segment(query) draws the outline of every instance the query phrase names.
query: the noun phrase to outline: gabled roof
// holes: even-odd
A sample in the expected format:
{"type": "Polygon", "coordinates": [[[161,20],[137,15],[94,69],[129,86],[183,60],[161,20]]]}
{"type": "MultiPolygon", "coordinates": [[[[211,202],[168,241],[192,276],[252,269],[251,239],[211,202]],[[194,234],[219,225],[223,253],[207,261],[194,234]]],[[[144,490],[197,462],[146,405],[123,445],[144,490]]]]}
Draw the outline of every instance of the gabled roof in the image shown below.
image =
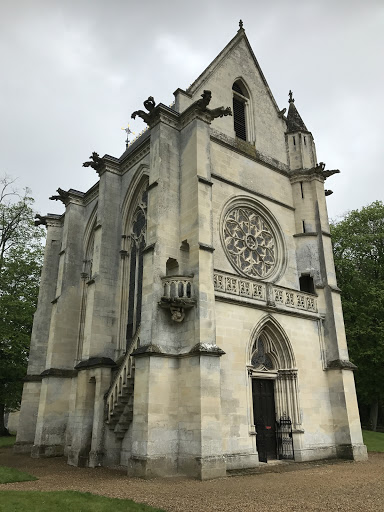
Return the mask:
{"type": "Polygon", "coordinates": [[[258,62],[243,28],[240,28],[235,36],[216,57],[199,76],[187,89],[186,92],[192,95],[201,87],[218,67],[229,53],[242,41],[244,41],[252,57],[255,65],[262,79],[268,93],[277,111],[280,112],[280,110],[267,82],[258,62]]]}

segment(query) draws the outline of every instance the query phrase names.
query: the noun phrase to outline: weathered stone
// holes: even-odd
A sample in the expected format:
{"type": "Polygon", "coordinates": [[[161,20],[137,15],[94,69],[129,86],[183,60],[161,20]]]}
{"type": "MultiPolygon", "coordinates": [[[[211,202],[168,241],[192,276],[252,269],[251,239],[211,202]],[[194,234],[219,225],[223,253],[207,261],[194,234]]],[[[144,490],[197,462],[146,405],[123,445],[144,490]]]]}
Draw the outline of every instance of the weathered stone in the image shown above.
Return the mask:
{"type": "Polygon", "coordinates": [[[94,154],[86,165],[95,168],[101,180],[85,194],[72,189],[53,198],[65,202],[65,215],[37,217],[37,221],[47,226],[47,242],[38,307],[34,320],[28,375],[25,382],[16,451],[31,450],[34,457],[66,455],[70,464],[81,466],[125,465],[129,475],[144,477],[186,475],[202,479],[224,476],[227,469],[254,468],[265,456],[260,438],[281,418],[292,421],[292,441],[296,461],[341,457],[364,460],[367,454],[362,439],[353,376],[347,350],[340,295],[336,282],[323,181],[335,173],[318,164],[313,138],[291,101],[287,119],[276,103],[246,37],[242,25],[236,35],[187,91],[175,90],[175,106],[156,105],[151,96],[144,104],[147,111],[134,112],[146,121],[150,128],[127,148],[120,158],[94,154]],[[260,402],[268,405],[272,417],[262,418],[260,402]],[[258,395],[258,385],[270,390],[268,401],[258,395]],[[242,123],[240,132],[235,131],[235,123],[242,123]]]}

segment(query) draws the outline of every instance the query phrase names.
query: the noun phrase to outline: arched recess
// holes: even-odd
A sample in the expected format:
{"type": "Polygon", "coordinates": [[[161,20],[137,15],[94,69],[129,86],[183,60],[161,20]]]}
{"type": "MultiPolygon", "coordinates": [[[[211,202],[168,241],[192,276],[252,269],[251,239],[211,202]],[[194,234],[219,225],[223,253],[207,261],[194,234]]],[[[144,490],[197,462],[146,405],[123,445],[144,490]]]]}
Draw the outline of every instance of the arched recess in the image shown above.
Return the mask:
{"type": "Polygon", "coordinates": [[[235,80],[232,86],[233,102],[233,115],[234,129],[236,136],[251,143],[255,143],[255,128],[253,102],[250,90],[243,78],[239,77],[235,79],[235,80]]]}
{"type": "Polygon", "coordinates": [[[247,363],[248,373],[251,379],[274,379],[275,406],[276,420],[286,414],[292,419],[292,425],[294,430],[301,430],[301,420],[298,390],[296,361],[291,344],[288,337],[282,327],[271,315],[267,315],[256,325],[251,334],[250,341],[247,348],[247,363]]]}
{"type": "Polygon", "coordinates": [[[78,335],[77,352],[77,361],[81,361],[83,349],[84,333],[87,304],[88,283],[92,278],[92,273],[94,250],[95,232],[98,204],[96,204],[89,218],[84,232],[83,259],[82,271],[81,276],[82,282],[80,314],[78,335]]]}
{"type": "Polygon", "coordinates": [[[148,173],[148,167],[142,165],[135,174],[123,204],[123,229],[121,249],[120,282],[120,307],[118,341],[118,356],[126,351],[131,341],[140,327],[141,317],[143,262],[143,253],[146,243],[147,205],[148,173]]]}

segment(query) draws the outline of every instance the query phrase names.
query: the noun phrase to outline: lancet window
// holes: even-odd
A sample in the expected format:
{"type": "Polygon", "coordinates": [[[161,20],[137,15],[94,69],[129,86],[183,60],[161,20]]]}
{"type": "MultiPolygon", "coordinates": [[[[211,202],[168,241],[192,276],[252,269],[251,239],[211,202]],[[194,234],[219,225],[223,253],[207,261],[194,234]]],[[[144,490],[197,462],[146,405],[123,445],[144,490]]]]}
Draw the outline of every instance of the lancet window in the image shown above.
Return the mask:
{"type": "Polygon", "coordinates": [[[121,254],[122,259],[121,266],[121,291],[120,314],[118,342],[118,355],[126,351],[141,324],[142,291],[143,273],[143,251],[146,245],[147,209],[147,189],[148,183],[146,180],[139,189],[131,203],[131,207],[127,213],[127,220],[124,230],[121,254]]]}
{"type": "Polygon", "coordinates": [[[243,140],[247,141],[246,115],[246,106],[248,99],[248,95],[244,87],[238,79],[232,86],[233,96],[233,112],[234,128],[236,136],[243,140]]]}
{"type": "Polygon", "coordinates": [[[147,199],[147,191],[145,190],[142,194],[134,215],[133,219],[131,232],[129,236],[130,242],[130,249],[129,257],[130,261],[129,280],[129,290],[128,313],[126,338],[128,344],[129,343],[140,324],[141,320],[142,291],[143,269],[143,252],[146,242],[146,221],[147,199]]]}

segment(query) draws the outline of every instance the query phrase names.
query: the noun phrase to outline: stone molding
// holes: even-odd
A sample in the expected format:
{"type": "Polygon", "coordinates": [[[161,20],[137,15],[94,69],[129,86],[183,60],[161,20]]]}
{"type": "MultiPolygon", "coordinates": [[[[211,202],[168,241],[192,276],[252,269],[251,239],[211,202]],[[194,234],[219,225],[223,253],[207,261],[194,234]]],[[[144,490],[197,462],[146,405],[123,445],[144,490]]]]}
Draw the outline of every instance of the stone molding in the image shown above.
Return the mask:
{"type": "Polygon", "coordinates": [[[84,206],[86,206],[92,202],[94,200],[98,198],[99,192],[99,182],[97,182],[94,186],[85,193],[84,200],[84,206]]]}
{"type": "Polygon", "coordinates": [[[358,367],[350,361],[346,360],[337,359],[332,361],[328,362],[327,367],[324,369],[329,370],[349,370],[353,371],[357,369],[358,367]]]}
{"type": "Polygon", "coordinates": [[[305,237],[317,237],[318,235],[318,233],[316,232],[305,232],[303,233],[297,233],[293,235],[294,238],[305,237]]]}
{"type": "Polygon", "coordinates": [[[143,254],[147,252],[154,251],[156,244],[156,242],[155,242],[153,243],[152,243],[146,246],[142,251],[143,254]]]}
{"type": "Polygon", "coordinates": [[[81,371],[81,370],[85,370],[90,368],[103,367],[115,367],[116,365],[115,360],[114,362],[111,358],[105,357],[92,357],[86,360],[82,361],[80,361],[75,367],[75,369],[81,371]]]}
{"type": "Polygon", "coordinates": [[[289,166],[264,154],[257,150],[256,150],[254,145],[248,142],[228,136],[212,128],[211,129],[211,140],[242,155],[266,166],[272,170],[287,177],[289,176],[289,166]]]}
{"type": "Polygon", "coordinates": [[[291,184],[304,181],[311,181],[316,180],[322,183],[329,177],[340,172],[338,169],[334,170],[325,170],[325,163],[321,162],[313,167],[309,169],[299,169],[290,171],[290,178],[291,184]]]}
{"type": "Polygon", "coordinates": [[[50,377],[68,378],[72,378],[77,376],[77,371],[75,370],[66,369],[54,368],[50,368],[45,370],[39,375],[43,378],[50,377]]]}
{"type": "Polygon", "coordinates": [[[197,175],[198,181],[198,182],[211,186],[213,186],[213,182],[207,178],[203,177],[204,176],[197,175]]]}
{"type": "Polygon", "coordinates": [[[132,151],[132,153],[128,155],[124,158],[122,158],[122,166],[121,173],[122,175],[129,171],[130,169],[149,154],[150,150],[150,141],[149,134],[150,136],[150,131],[147,139],[147,136],[140,145],[132,151]]]}
{"type": "Polygon", "coordinates": [[[181,358],[190,357],[198,355],[206,355],[210,356],[219,357],[226,353],[219,347],[217,345],[205,343],[196,343],[188,352],[178,353],[172,352],[168,352],[159,345],[151,344],[142,346],[133,351],[131,355],[136,357],[147,356],[157,356],[173,358],[181,358]]]}
{"type": "Polygon", "coordinates": [[[212,178],[222,182],[251,194],[254,196],[262,198],[267,200],[292,211],[296,211],[294,207],[282,202],[264,194],[262,194],[254,190],[232,181],[216,173],[211,173],[212,178]]]}
{"type": "Polygon", "coordinates": [[[64,214],[60,215],[52,214],[49,213],[45,216],[39,216],[39,224],[43,225],[47,227],[47,229],[50,227],[59,228],[63,228],[64,214]]]}
{"type": "Polygon", "coordinates": [[[202,250],[213,253],[215,250],[215,248],[213,246],[200,242],[197,244],[199,245],[199,249],[202,250]]]}
{"type": "Polygon", "coordinates": [[[41,382],[43,377],[42,376],[41,374],[29,374],[31,375],[26,375],[23,380],[25,382],[41,382]]]}

